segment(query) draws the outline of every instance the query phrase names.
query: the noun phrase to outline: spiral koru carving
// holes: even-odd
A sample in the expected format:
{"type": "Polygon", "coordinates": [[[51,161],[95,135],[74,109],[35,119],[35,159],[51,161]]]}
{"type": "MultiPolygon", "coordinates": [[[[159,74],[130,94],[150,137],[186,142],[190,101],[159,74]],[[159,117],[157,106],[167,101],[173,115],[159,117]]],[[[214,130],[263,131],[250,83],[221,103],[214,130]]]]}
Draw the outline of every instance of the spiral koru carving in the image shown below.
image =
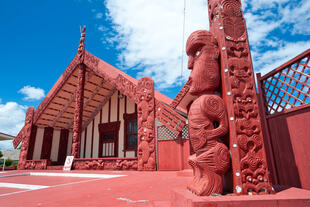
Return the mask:
{"type": "Polygon", "coordinates": [[[224,144],[217,141],[226,134],[228,130],[228,124],[225,106],[223,100],[219,97],[215,95],[203,95],[194,101],[190,108],[189,115],[189,127],[190,141],[194,149],[195,154],[189,157],[189,163],[192,167],[194,171],[194,179],[188,186],[189,190],[198,195],[210,195],[214,193],[222,194],[222,177],[228,169],[230,164],[230,158],[228,149],[224,144]]]}

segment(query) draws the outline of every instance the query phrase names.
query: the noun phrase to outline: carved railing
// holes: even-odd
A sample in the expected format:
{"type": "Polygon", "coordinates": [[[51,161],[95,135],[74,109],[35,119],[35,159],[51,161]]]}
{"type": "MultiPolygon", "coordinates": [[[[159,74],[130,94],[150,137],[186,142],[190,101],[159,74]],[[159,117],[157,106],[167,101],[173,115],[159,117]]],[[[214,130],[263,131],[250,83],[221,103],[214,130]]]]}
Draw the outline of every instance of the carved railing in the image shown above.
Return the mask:
{"type": "Polygon", "coordinates": [[[162,123],[170,130],[178,136],[182,131],[182,130],[186,123],[186,118],[182,116],[173,110],[173,109],[157,100],[155,102],[156,114],[156,118],[162,123]]]}
{"type": "Polygon", "coordinates": [[[79,159],[74,159],[73,165],[73,169],[78,170],[137,170],[138,165],[138,161],[137,158],[77,158],[79,159]]]}
{"type": "Polygon", "coordinates": [[[265,106],[267,115],[285,111],[285,110],[293,108],[299,106],[305,105],[310,103],[310,65],[309,61],[310,57],[310,48],[304,52],[296,57],[265,75],[261,77],[260,73],[257,74],[257,77],[259,92],[262,93],[264,108],[265,106]]]}

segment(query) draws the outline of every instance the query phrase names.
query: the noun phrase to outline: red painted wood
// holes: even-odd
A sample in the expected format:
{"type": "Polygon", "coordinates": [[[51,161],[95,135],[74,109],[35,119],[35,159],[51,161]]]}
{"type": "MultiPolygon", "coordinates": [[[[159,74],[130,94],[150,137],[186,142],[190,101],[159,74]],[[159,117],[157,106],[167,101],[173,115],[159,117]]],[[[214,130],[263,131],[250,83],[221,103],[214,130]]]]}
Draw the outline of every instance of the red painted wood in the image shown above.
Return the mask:
{"type": "Polygon", "coordinates": [[[189,139],[183,139],[183,145],[182,149],[183,153],[183,169],[191,169],[190,165],[188,164],[188,160],[187,160],[190,155],[190,148],[189,139]]]}
{"type": "Polygon", "coordinates": [[[69,131],[68,129],[61,129],[60,136],[58,152],[57,164],[59,165],[63,165],[65,161],[67,154],[67,147],[68,143],[69,131]]]}
{"type": "Polygon", "coordinates": [[[276,116],[267,117],[268,125],[270,129],[270,135],[272,143],[273,151],[275,155],[275,160],[278,173],[278,182],[276,184],[294,187],[301,187],[306,189],[310,189],[310,180],[309,176],[310,168],[309,162],[310,158],[309,147],[310,149],[310,130],[309,126],[310,118],[310,105],[308,105],[297,107],[289,113],[281,113],[276,116]]]}
{"type": "Polygon", "coordinates": [[[293,112],[295,113],[285,114],[286,120],[291,141],[295,159],[296,164],[298,169],[301,186],[302,188],[310,190],[310,178],[309,174],[310,170],[310,129],[309,125],[310,121],[310,104],[308,104],[308,108],[297,111],[293,112]]]}
{"type": "Polygon", "coordinates": [[[33,159],[33,155],[35,143],[36,138],[37,126],[33,125],[31,131],[31,133],[29,143],[27,156],[27,160],[31,160],[33,159]]]}
{"type": "Polygon", "coordinates": [[[123,150],[126,155],[126,151],[135,151],[135,155],[137,151],[137,148],[134,149],[130,148],[127,147],[127,135],[128,137],[127,129],[128,121],[137,120],[137,113],[133,113],[129,114],[125,113],[123,114],[124,126],[124,150],[123,150]]]}
{"type": "Polygon", "coordinates": [[[275,158],[278,175],[278,183],[273,183],[288,186],[297,187],[301,187],[300,182],[298,171],[295,160],[291,142],[288,129],[287,130],[287,125],[286,120],[281,118],[277,118],[268,120],[268,124],[270,129],[270,135],[272,143],[273,149],[274,154],[277,155],[275,158]]]}
{"type": "Polygon", "coordinates": [[[138,121],[137,119],[138,125],[138,170],[156,170],[155,147],[155,136],[154,138],[155,132],[155,102],[154,85],[154,81],[148,77],[144,77],[139,80],[136,90],[135,98],[138,102],[137,107],[138,121]]]}
{"type": "Polygon", "coordinates": [[[31,135],[33,123],[34,115],[34,106],[33,108],[32,106],[28,108],[26,113],[25,122],[24,126],[13,141],[13,145],[15,146],[15,149],[19,143],[22,142],[20,152],[19,158],[18,169],[27,169],[27,156],[29,147],[29,143],[31,135]]]}
{"type": "Polygon", "coordinates": [[[84,96],[84,92],[85,76],[86,70],[85,65],[81,64],[79,65],[78,82],[76,97],[76,101],[74,118],[73,133],[72,150],[72,154],[75,158],[79,158],[80,156],[80,147],[82,128],[83,108],[84,96]]]}
{"type": "Polygon", "coordinates": [[[269,176],[271,179],[271,183],[276,184],[274,183],[279,183],[278,178],[278,174],[276,166],[275,157],[274,153],[272,149],[273,148],[271,139],[269,130],[270,131],[266,118],[266,114],[264,106],[263,95],[263,93],[261,85],[261,75],[259,72],[257,75],[257,80],[258,90],[259,92],[257,96],[258,98],[258,102],[260,117],[261,117],[262,127],[264,137],[264,141],[266,148],[266,150],[268,165],[270,171],[270,175],[269,176]]]}
{"type": "Polygon", "coordinates": [[[49,160],[50,158],[52,144],[53,138],[53,133],[54,129],[51,127],[45,127],[44,130],[43,140],[41,154],[40,159],[45,159],[49,160]]]}
{"type": "Polygon", "coordinates": [[[254,74],[251,57],[249,44],[246,25],[241,6],[241,1],[229,0],[222,1],[220,0],[208,0],[209,14],[210,31],[217,39],[220,55],[220,64],[222,87],[222,96],[227,108],[227,113],[229,120],[229,139],[233,177],[233,185],[234,193],[239,194],[247,194],[250,192],[253,194],[273,193],[268,174],[268,168],[261,123],[258,108],[254,78],[254,74]]]}
{"type": "Polygon", "coordinates": [[[82,62],[84,62],[85,50],[85,43],[84,45],[85,37],[85,28],[84,26],[81,32],[80,44],[78,48],[77,54],[78,60],[78,82],[76,90],[75,104],[74,117],[73,131],[72,148],[72,154],[75,158],[79,158],[80,157],[81,135],[82,131],[83,115],[84,93],[85,78],[86,70],[86,65],[82,62]]]}
{"type": "Polygon", "coordinates": [[[180,170],[181,168],[179,160],[181,159],[179,149],[180,144],[179,144],[177,140],[158,140],[157,145],[157,150],[158,148],[157,155],[158,155],[157,160],[158,166],[158,170],[180,170]]]}
{"type": "Polygon", "coordinates": [[[113,122],[100,124],[98,125],[99,133],[99,145],[98,147],[99,157],[103,157],[103,147],[105,147],[105,157],[110,151],[109,150],[109,147],[111,147],[106,144],[111,143],[109,140],[108,142],[103,140],[103,134],[108,133],[113,133],[115,134],[115,138],[112,142],[114,143],[114,146],[113,157],[118,157],[118,150],[116,142],[117,144],[119,137],[119,133],[120,123],[119,121],[117,122],[113,122]]]}

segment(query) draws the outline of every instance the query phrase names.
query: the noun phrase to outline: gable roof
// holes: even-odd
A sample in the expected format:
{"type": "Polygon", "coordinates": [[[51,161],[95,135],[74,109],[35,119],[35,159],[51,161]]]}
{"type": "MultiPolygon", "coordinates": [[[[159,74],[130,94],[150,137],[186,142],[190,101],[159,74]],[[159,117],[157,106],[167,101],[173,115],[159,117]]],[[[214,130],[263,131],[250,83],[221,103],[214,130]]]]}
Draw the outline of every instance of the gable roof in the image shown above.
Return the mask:
{"type": "MultiPolygon", "coordinates": [[[[116,90],[118,90],[132,100],[136,102],[135,97],[135,88],[138,84],[138,80],[130,76],[122,71],[100,59],[85,50],[85,57],[83,62],[86,66],[84,97],[83,127],[87,126],[88,124],[101,109],[103,106],[110,98],[116,90]]],[[[56,128],[63,128],[72,129],[74,117],[75,99],[75,91],[77,83],[77,74],[78,58],[76,55],[69,65],[40,104],[35,112],[33,123],[36,125],[45,127],[48,126],[56,128]]],[[[171,104],[173,100],[159,92],[155,90],[155,99],[164,104],[162,107],[167,107],[171,104]]],[[[171,109],[166,109],[172,114],[180,119],[183,118],[171,109]]],[[[184,113],[187,113],[185,109],[179,107],[178,110],[184,113]]]]}

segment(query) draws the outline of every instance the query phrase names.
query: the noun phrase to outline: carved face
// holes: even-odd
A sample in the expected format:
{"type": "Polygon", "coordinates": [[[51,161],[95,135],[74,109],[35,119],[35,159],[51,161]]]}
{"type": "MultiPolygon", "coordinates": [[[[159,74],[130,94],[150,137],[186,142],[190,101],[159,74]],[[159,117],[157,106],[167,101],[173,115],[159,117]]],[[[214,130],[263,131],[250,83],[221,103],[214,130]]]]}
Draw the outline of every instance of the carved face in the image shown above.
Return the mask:
{"type": "Polygon", "coordinates": [[[250,70],[248,65],[247,62],[245,62],[231,61],[229,68],[230,70],[230,76],[234,76],[238,79],[240,80],[243,79],[247,79],[252,76],[251,70],[250,70]]]}
{"type": "Polygon", "coordinates": [[[257,108],[255,98],[254,100],[253,96],[246,96],[236,95],[236,96],[233,102],[234,102],[235,108],[234,107],[235,113],[238,117],[246,117],[246,119],[248,119],[252,117],[254,118],[257,117],[258,111],[257,113],[257,108]]]}
{"type": "Polygon", "coordinates": [[[219,54],[216,40],[211,33],[205,30],[199,30],[192,33],[189,37],[186,44],[186,52],[189,57],[188,62],[188,69],[192,70],[190,77],[191,82],[192,80],[191,87],[189,92],[194,95],[198,95],[206,92],[210,92],[214,91],[218,88],[220,80],[219,67],[218,62],[218,58],[219,54]]]}

